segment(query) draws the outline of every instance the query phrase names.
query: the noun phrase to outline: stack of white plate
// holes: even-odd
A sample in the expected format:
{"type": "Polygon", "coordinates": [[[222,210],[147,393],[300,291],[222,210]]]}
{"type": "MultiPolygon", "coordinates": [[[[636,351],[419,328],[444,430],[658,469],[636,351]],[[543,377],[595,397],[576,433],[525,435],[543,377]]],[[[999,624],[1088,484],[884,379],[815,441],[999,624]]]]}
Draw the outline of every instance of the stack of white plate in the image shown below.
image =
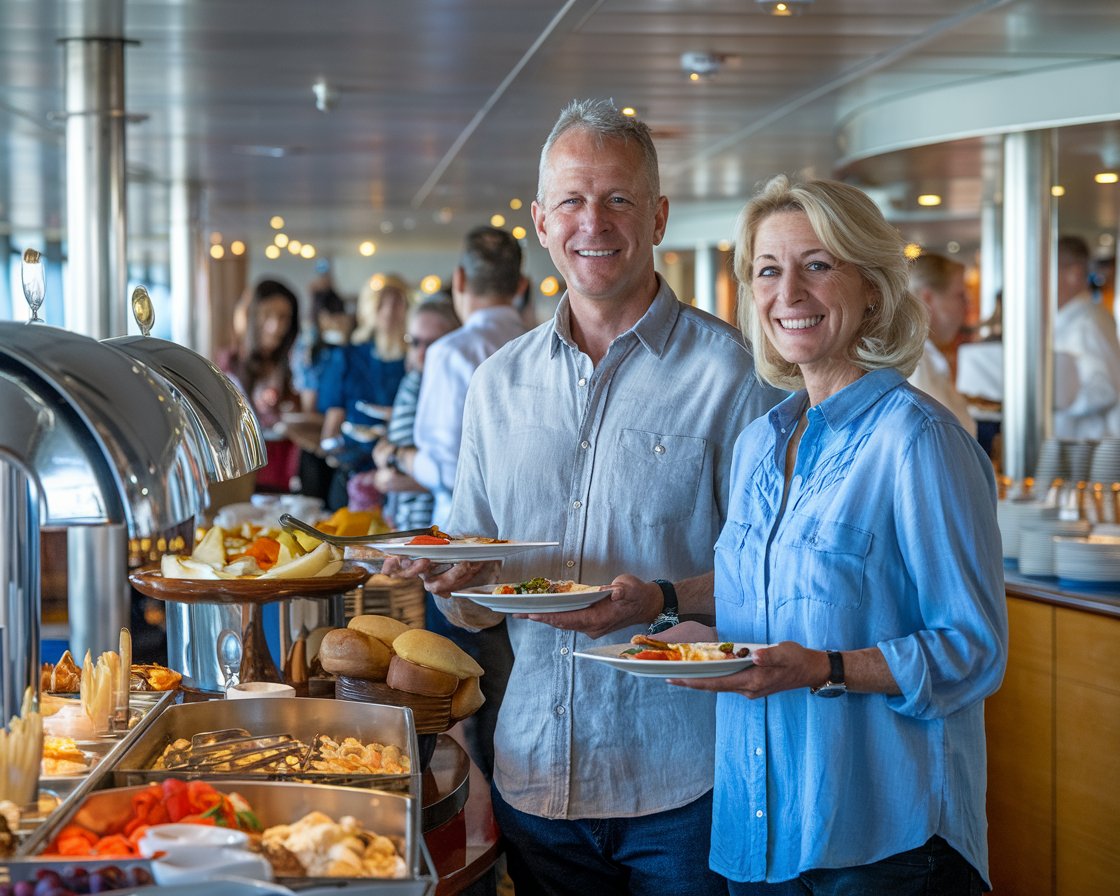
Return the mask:
{"type": "Polygon", "coordinates": [[[1055,576],[1055,555],[1054,536],[1072,536],[1083,537],[1089,535],[1092,527],[1088,521],[1078,520],[1071,521],[1054,518],[1044,518],[1024,523],[1020,528],[1018,566],[1019,572],[1026,576],[1047,578],[1055,576]]]}
{"type": "Polygon", "coordinates": [[[1095,535],[1084,537],[1054,536],[1054,567],[1060,584],[1075,590],[1087,588],[1096,589],[1120,589],[1120,537],[1095,535]]]}
{"type": "Polygon", "coordinates": [[[1093,453],[1089,477],[1090,481],[1109,484],[1120,481],[1120,439],[1114,438],[1101,439],[1093,453]]]}
{"type": "Polygon", "coordinates": [[[1046,493],[1055,479],[1069,479],[1068,465],[1063,454],[1063,444],[1058,438],[1044,439],[1040,447],[1038,460],[1036,464],[1034,477],[1036,482],[1036,487],[1042,494],[1046,493]]]}
{"type": "Polygon", "coordinates": [[[1058,508],[1052,504],[1040,501],[1017,499],[1006,499],[997,502],[997,518],[1003,545],[1003,556],[1006,561],[1016,561],[1020,555],[1020,531],[1024,524],[1028,524],[1039,520],[1057,518],[1058,508]]]}

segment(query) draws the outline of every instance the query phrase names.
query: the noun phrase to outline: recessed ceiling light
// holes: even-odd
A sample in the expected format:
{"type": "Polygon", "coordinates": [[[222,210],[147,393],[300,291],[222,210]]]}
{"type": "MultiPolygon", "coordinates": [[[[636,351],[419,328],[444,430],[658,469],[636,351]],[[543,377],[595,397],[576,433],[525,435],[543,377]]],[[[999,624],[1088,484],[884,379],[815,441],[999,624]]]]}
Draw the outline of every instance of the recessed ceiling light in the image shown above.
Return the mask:
{"type": "Polygon", "coordinates": [[[369,257],[375,254],[376,250],[376,246],[374,242],[366,240],[359,244],[358,251],[364,257],[369,257]]]}
{"type": "Polygon", "coordinates": [[[279,215],[275,215],[270,218],[270,226],[275,230],[281,230],[285,224],[284,218],[279,215]]]}
{"type": "Polygon", "coordinates": [[[813,0],[757,0],[759,6],[770,15],[784,17],[801,15],[811,4],[813,0]]]}
{"type": "Polygon", "coordinates": [[[1098,172],[1094,177],[1094,180],[1099,184],[1114,184],[1120,181],[1120,174],[1112,171],[1098,172]]]}
{"type": "Polygon", "coordinates": [[[939,206],[942,202],[942,198],[939,194],[922,194],[917,197],[917,201],[920,206],[927,207],[932,207],[939,206]]]}
{"type": "Polygon", "coordinates": [[[1058,184],[1054,184],[1051,188],[1050,192],[1052,197],[1059,198],[1065,195],[1066,191],[1065,186],[1058,184]]]}
{"type": "Polygon", "coordinates": [[[490,222],[491,226],[498,228],[504,227],[506,220],[504,216],[500,214],[495,214],[491,217],[490,222]]]}
{"type": "Polygon", "coordinates": [[[923,253],[920,244],[914,243],[908,243],[904,248],[904,253],[905,257],[912,260],[917,258],[923,253]]]}

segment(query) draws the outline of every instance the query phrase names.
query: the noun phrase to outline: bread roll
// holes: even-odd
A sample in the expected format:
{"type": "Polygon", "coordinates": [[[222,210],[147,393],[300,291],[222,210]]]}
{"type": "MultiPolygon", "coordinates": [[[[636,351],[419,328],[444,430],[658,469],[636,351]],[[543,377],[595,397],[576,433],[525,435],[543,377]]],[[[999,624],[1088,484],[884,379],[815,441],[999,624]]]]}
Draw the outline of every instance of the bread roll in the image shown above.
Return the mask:
{"type": "Polygon", "coordinates": [[[451,720],[456,721],[466,718],[476,712],[483,704],[485,700],[480,688],[480,683],[478,677],[472,677],[462,680],[452,697],[451,706],[451,720]]]}
{"type": "Polygon", "coordinates": [[[319,658],[324,670],[331,673],[370,680],[385,680],[390,658],[390,651],[382,642],[358,630],[346,628],[333,630],[325,634],[320,645],[319,658]]]}
{"type": "Polygon", "coordinates": [[[396,638],[401,634],[409,630],[409,626],[394,618],[381,615],[367,614],[353,617],[348,624],[349,628],[358,630],[379,640],[390,648],[396,638]]]}
{"type": "Polygon", "coordinates": [[[447,638],[423,629],[409,629],[397,637],[392,644],[393,649],[398,656],[422,666],[450,673],[461,679],[482,675],[483,670],[476,661],[447,638]]]}
{"type": "Polygon", "coordinates": [[[461,680],[452,673],[420,666],[397,655],[391,658],[386,679],[388,686],[395,689],[421,695],[437,697],[452,696],[459,686],[461,680]]]}

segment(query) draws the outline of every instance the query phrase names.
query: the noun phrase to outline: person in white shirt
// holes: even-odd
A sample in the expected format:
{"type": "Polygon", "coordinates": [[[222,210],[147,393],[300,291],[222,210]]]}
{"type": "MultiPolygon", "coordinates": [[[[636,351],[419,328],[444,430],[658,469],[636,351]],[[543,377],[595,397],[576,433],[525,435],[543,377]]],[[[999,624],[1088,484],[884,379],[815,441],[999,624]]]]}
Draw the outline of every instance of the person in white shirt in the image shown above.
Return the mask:
{"type": "Polygon", "coordinates": [[[966,430],[973,436],[977,436],[977,424],[970,414],[967,402],[954,385],[952,371],[943,351],[950,348],[960,333],[967,307],[967,297],[964,281],[965,267],[958,263],[939,254],[923,254],[913,261],[910,271],[910,290],[922,301],[929,313],[929,332],[922,355],[914,372],[909,378],[909,383],[926,393],[950,410],[966,430]]]}
{"type": "Polygon", "coordinates": [[[1057,309],[1053,330],[1055,352],[1066,352],[1074,357],[1078,376],[1078,390],[1072,402],[1054,413],[1054,436],[1067,439],[1093,439],[1108,436],[1120,436],[1120,345],[1115,324],[1109,314],[1091,298],[1089,279],[1090,255],[1086,242],[1077,236],[1064,236],[1059,239],[1057,249],[1057,309]]]}
{"type": "MultiPolygon", "coordinates": [[[[525,291],[528,279],[521,272],[522,254],[520,245],[510,232],[490,226],[480,226],[467,233],[461,258],[451,280],[454,307],[464,325],[433,342],[427,350],[413,429],[414,447],[401,447],[396,455],[397,468],[431,492],[435,497],[432,522],[441,527],[447,527],[460,451],[468,386],[477,368],[502,346],[529,331],[520,312],[513,305],[514,298],[525,291]]],[[[476,659],[486,671],[480,683],[486,702],[475,715],[463,722],[468,752],[489,781],[493,770],[493,734],[513,660],[505,623],[473,634],[448,623],[429,600],[425,627],[448,637],[476,659]]]]}

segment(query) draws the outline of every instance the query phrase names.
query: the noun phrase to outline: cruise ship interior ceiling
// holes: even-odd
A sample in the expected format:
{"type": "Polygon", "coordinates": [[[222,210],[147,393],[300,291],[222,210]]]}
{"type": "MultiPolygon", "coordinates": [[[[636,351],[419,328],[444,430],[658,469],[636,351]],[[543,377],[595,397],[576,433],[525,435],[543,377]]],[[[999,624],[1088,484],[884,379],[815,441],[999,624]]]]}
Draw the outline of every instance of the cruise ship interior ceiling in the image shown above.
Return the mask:
{"type": "Polygon", "coordinates": [[[498,213],[528,228],[539,147],[561,107],[573,97],[609,97],[636,110],[655,132],[661,155],[664,191],[683,220],[740,206],[756,184],[775,172],[842,177],[869,189],[909,237],[936,248],[954,239],[968,249],[979,241],[981,203],[998,197],[1002,132],[1053,127],[1057,140],[1061,227],[1107,241],[1117,230],[1118,185],[1098,185],[1093,174],[1120,169],[1120,1],[1097,0],[790,0],[795,15],[775,16],[758,0],[124,0],[0,0],[0,233],[63,235],[65,221],[64,39],[124,36],[129,241],[157,254],[167,237],[171,185],[185,182],[197,188],[204,227],[258,246],[271,240],[270,215],[283,214],[287,230],[327,252],[354,252],[360,240],[375,239],[383,246],[454,242],[465,228],[498,213]],[[941,195],[938,207],[920,207],[919,194],[941,195]]]}

